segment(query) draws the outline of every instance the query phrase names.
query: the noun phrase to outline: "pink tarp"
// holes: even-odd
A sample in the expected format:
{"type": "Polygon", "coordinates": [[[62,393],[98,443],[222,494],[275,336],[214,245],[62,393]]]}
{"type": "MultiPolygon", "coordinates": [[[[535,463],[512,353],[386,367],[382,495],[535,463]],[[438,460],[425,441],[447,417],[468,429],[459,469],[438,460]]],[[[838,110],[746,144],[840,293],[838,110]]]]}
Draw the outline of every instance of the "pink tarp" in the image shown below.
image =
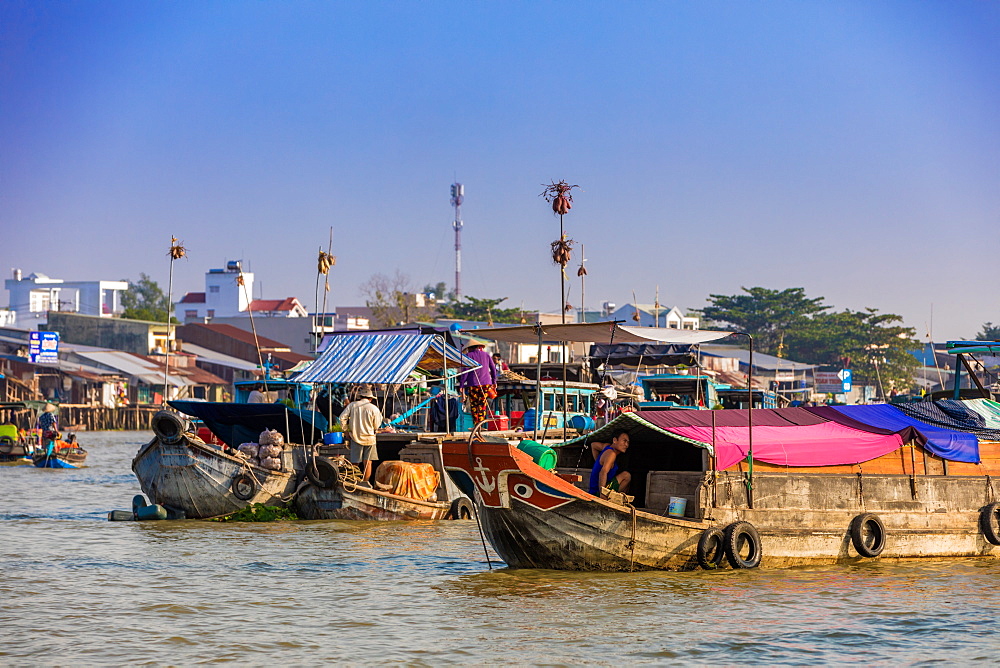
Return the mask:
{"type": "MultiPolygon", "coordinates": [[[[858,430],[832,422],[825,422],[820,424],[797,426],[753,426],[753,456],[755,460],[786,466],[820,466],[854,464],[871,460],[899,449],[904,443],[898,434],[876,434],[858,430]]],[[[746,458],[748,449],[748,429],[744,427],[716,427],[713,435],[713,428],[700,426],[681,427],[669,426],[666,431],[707,444],[715,443],[718,470],[723,470],[746,458]]]]}

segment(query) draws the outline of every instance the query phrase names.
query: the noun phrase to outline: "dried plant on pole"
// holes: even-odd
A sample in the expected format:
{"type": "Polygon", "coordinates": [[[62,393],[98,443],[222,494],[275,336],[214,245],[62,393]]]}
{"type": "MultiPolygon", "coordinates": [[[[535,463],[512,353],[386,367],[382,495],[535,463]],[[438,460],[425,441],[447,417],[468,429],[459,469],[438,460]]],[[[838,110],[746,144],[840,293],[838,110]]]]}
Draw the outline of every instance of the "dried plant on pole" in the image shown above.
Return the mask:
{"type": "Polygon", "coordinates": [[[167,299],[167,317],[168,334],[165,346],[164,377],[164,389],[161,401],[164,403],[167,399],[169,385],[168,382],[169,362],[170,346],[170,337],[172,330],[172,317],[171,313],[172,303],[172,289],[173,267],[174,261],[182,258],[187,255],[187,250],[177,238],[172,235],[170,248],[167,254],[170,259],[168,284],[167,299]]]}
{"type": "Polygon", "coordinates": [[[567,310],[565,283],[566,276],[565,268],[571,260],[573,240],[568,238],[564,230],[563,218],[572,207],[573,198],[571,190],[580,186],[568,184],[564,179],[544,186],[541,196],[551,205],[553,212],[559,215],[560,221],[560,236],[558,240],[551,243],[551,250],[553,262],[560,265],[560,300],[562,315],[562,322],[565,323],[567,310]]]}

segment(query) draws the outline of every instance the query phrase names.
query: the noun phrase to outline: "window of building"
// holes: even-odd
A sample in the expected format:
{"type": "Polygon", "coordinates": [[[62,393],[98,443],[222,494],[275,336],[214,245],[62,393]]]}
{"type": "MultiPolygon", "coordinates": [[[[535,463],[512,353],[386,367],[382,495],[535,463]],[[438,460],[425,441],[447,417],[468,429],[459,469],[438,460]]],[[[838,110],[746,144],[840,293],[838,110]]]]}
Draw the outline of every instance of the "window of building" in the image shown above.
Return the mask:
{"type": "Polygon", "coordinates": [[[215,316],[215,310],[213,309],[208,309],[207,312],[207,317],[210,318],[214,318],[215,316]]]}
{"type": "Polygon", "coordinates": [[[210,293],[219,293],[221,287],[217,285],[213,285],[208,288],[210,293]]]}
{"type": "Polygon", "coordinates": [[[185,319],[196,319],[198,316],[198,311],[195,309],[185,310],[185,319]]]}
{"type": "Polygon", "coordinates": [[[32,291],[30,294],[30,303],[29,310],[32,312],[41,312],[49,310],[50,306],[50,295],[48,292],[32,291]]]}

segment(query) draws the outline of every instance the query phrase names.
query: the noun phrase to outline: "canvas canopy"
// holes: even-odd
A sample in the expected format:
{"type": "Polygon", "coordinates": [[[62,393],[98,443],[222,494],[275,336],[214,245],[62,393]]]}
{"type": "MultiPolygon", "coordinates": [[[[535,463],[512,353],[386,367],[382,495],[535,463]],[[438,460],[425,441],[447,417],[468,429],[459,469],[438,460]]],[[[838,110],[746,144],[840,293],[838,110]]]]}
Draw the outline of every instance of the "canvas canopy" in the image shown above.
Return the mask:
{"type": "Polygon", "coordinates": [[[596,344],[591,346],[589,355],[591,367],[596,371],[602,364],[613,365],[626,365],[635,367],[644,364],[652,366],[665,365],[663,366],[689,365],[694,366],[697,362],[692,344],[621,343],[616,344],[596,344]]]}
{"type": "Polygon", "coordinates": [[[242,404],[176,400],[172,400],[167,403],[182,413],[198,418],[222,441],[234,448],[245,442],[257,442],[261,432],[268,428],[279,431],[288,443],[314,443],[321,439],[328,426],[328,420],[314,411],[291,409],[280,403],[242,404]]]}
{"type": "Polygon", "coordinates": [[[315,383],[361,383],[392,384],[404,382],[414,369],[434,370],[443,369],[446,358],[448,368],[479,368],[478,364],[450,345],[443,342],[439,336],[428,334],[360,334],[332,337],[325,351],[302,372],[293,379],[298,382],[315,383]]]}
{"type": "Polygon", "coordinates": [[[525,344],[538,343],[540,334],[543,343],[553,343],[572,342],[608,344],[617,343],[647,343],[654,342],[684,344],[695,344],[722,339],[730,336],[733,332],[644,327],[633,327],[623,326],[611,321],[595,323],[577,323],[542,325],[530,325],[469,330],[467,334],[494,341],[525,344]]]}
{"type": "MultiPolygon", "coordinates": [[[[904,441],[899,434],[864,431],[826,420],[807,411],[795,409],[754,410],[752,432],[754,460],[794,467],[854,464],[880,457],[901,447],[904,441]]],[[[588,441],[610,441],[612,433],[619,428],[625,429],[633,437],[648,437],[663,434],[704,448],[716,455],[716,468],[723,470],[746,458],[749,450],[751,429],[747,424],[746,411],[643,411],[623,414],[592,434],[569,441],[566,446],[588,441]],[[717,419],[714,427],[711,422],[713,412],[717,419]]]]}

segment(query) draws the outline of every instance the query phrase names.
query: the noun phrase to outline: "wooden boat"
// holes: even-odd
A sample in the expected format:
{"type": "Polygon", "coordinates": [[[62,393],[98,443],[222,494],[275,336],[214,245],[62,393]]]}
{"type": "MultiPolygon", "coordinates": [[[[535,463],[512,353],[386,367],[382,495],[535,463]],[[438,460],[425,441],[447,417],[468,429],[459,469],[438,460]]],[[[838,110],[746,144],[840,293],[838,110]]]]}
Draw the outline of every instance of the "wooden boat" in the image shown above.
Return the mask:
{"type": "Polygon", "coordinates": [[[27,437],[23,436],[17,426],[12,424],[0,425],[0,466],[10,466],[32,464],[31,454],[37,449],[37,433],[27,437]]]}
{"type": "Polygon", "coordinates": [[[81,447],[62,441],[55,441],[49,446],[35,450],[31,456],[31,460],[35,467],[40,468],[75,469],[79,468],[85,464],[88,452],[81,447]]]}
{"type": "MultiPolygon", "coordinates": [[[[381,520],[465,518],[472,516],[472,504],[445,474],[438,444],[422,444],[406,447],[413,437],[405,435],[384,435],[390,439],[378,446],[389,458],[434,464],[441,480],[434,502],[411,498],[351,483],[346,474],[347,466],[340,465],[335,447],[324,449],[325,454],[315,454],[316,469],[313,465],[312,446],[286,445],[282,457],[282,471],[263,469],[226,443],[219,445],[207,443],[197,436],[179,416],[163,410],[154,416],[152,426],[155,438],[141,448],[135,457],[132,466],[144,494],[155,504],[184,513],[187,518],[203,519],[227,515],[253,504],[278,505],[294,503],[299,515],[306,519],[358,519],[381,520]]],[[[234,432],[241,433],[249,427],[236,425],[234,432]]],[[[293,429],[306,429],[301,425],[293,429]]]]}
{"type": "Polygon", "coordinates": [[[587,438],[576,439],[558,448],[560,468],[548,472],[514,446],[480,440],[444,442],[444,464],[465,494],[476,495],[484,535],[510,567],[618,571],[649,569],[681,570],[719,567],[724,559],[735,568],[847,563],[873,558],[891,559],[1000,556],[1000,444],[980,439],[976,462],[950,461],[935,454],[935,445],[918,433],[831,421],[823,422],[817,414],[793,413],[809,409],[753,410],[754,429],[753,456],[732,461],[724,446],[750,434],[746,411],[665,411],[625,414],[587,438]],[[593,463],[590,442],[608,440],[616,428],[625,428],[631,439],[626,466],[632,473],[636,497],[598,498],[581,489],[593,463]],[[703,416],[690,422],[718,439],[707,443],[669,431],[668,419],[684,424],[685,413],[703,416]],[[798,451],[845,460],[839,465],[792,466],[798,451]],[[705,419],[731,421],[731,427],[704,427],[705,419]]]}
{"type": "Polygon", "coordinates": [[[185,421],[173,413],[162,411],[153,415],[152,426],[155,437],[138,451],[132,463],[132,469],[139,481],[142,491],[152,503],[183,512],[189,518],[203,519],[227,515],[253,504],[281,505],[290,497],[295,488],[293,453],[288,447],[283,454],[283,470],[277,471],[262,468],[236,451],[223,446],[207,444],[187,429],[185,421]]]}
{"type": "Polygon", "coordinates": [[[359,481],[353,467],[344,458],[343,453],[327,450],[329,456],[318,456],[305,467],[306,483],[300,490],[295,500],[296,508],[300,516],[307,519],[374,520],[426,520],[471,518],[473,510],[471,500],[463,494],[445,472],[440,443],[409,443],[395,456],[405,462],[430,464],[438,474],[438,485],[431,501],[392,493],[359,481]]]}

